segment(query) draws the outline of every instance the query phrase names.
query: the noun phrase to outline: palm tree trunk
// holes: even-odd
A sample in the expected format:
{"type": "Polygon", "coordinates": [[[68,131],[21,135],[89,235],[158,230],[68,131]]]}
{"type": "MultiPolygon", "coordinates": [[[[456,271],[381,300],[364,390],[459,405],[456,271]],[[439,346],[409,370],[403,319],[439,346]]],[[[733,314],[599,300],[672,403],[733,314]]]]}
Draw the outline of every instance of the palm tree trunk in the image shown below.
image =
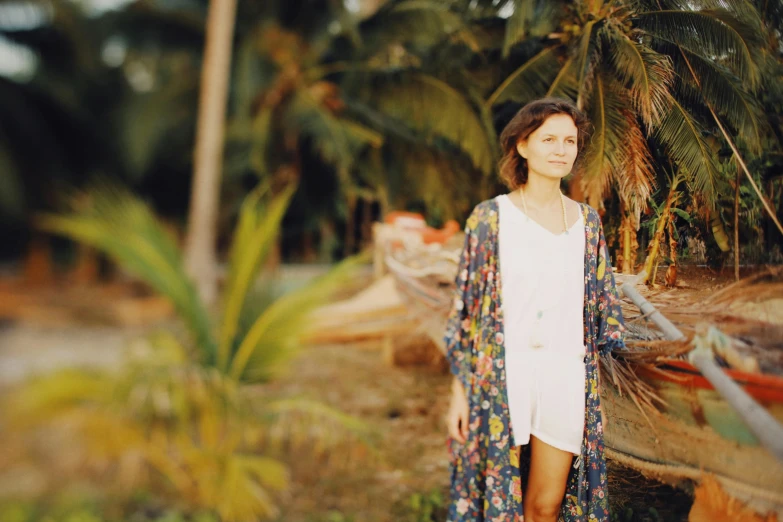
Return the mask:
{"type": "Polygon", "coordinates": [[[739,273],[739,202],[740,184],[742,172],[738,165],[735,183],[734,217],[734,266],[735,280],[739,281],[740,278],[739,273]]]}
{"type": "Polygon", "coordinates": [[[205,49],[201,75],[201,86],[194,158],[194,170],[185,249],[185,262],[188,273],[194,279],[199,295],[207,305],[213,303],[217,295],[216,236],[226,107],[236,9],[236,0],[211,0],[207,20],[205,49]]]}
{"type": "Polygon", "coordinates": [[[649,252],[645,264],[646,282],[648,281],[654,284],[657,271],[657,259],[659,254],[660,246],[665,234],[667,222],[670,218],[671,209],[676,193],[676,186],[673,182],[665,206],[660,215],[655,234],[649,248],[649,252]]]}
{"type": "Polygon", "coordinates": [[[623,218],[620,230],[622,241],[621,245],[622,251],[621,273],[629,274],[634,272],[634,267],[638,248],[638,244],[635,232],[634,219],[633,215],[626,213],[623,218]]]}

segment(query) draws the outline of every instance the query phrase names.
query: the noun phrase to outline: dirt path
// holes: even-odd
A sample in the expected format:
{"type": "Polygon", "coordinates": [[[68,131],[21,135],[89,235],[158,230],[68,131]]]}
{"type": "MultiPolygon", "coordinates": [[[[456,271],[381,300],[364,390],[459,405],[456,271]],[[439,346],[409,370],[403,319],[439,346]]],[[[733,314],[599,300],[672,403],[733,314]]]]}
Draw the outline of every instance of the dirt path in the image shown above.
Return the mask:
{"type": "Polygon", "coordinates": [[[377,446],[384,461],[371,464],[356,462],[333,469],[304,455],[290,460],[293,482],[293,487],[284,503],[279,522],[352,521],[401,522],[410,511],[406,506],[413,494],[446,494],[448,485],[448,463],[446,449],[446,431],[443,419],[448,405],[449,377],[437,371],[424,368],[392,368],[383,362],[379,344],[365,344],[361,346],[330,345],[307,348],[294,363],[291,369],[292,380],[272,384],[270,392],[277,396],[303,395],[321,401],[352,415],[371,425],[379,438],[377,446]]]}

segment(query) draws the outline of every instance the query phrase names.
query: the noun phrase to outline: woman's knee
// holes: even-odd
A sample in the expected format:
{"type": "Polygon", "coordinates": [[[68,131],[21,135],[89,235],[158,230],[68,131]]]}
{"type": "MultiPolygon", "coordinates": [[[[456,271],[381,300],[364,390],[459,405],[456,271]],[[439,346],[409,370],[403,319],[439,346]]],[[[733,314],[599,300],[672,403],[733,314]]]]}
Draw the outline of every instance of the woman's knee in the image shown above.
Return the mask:
{"type": "Polygon", "coordinates": [[[562,503],[562,499],[553,498],[541,495],[534,495],[527,504],[526,508],[532,511],[532,519],[536,521],[540,520],[545,521],[556,520],[561,508],[562,503]]]}

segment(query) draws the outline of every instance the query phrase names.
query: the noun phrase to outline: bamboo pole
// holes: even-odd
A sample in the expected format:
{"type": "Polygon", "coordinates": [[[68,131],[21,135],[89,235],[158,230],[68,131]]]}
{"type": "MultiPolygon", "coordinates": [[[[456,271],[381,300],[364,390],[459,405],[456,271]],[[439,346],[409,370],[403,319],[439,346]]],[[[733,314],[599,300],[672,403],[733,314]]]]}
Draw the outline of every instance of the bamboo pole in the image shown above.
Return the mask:
{"type": "MultiPolygon", "coordinates": [[[[707,331],[696,336],[693,342],[694,348],[689,354],[689,360],[702,374],[733,409],[763,446],[779,460],[783,462],[783,428],[772,415],[752,398],[715,363],[713,355],[713,347],[729,341],[728,337],[712,325],[707,331]]],[[[637,278],[622,285],[621,290],[640,310],[662,330],[668,340],[682,340],[685,336],[681,331],[648,301],[642,296],[634,286],[638,279],[644,279],[644,271],[637,278]]]]}

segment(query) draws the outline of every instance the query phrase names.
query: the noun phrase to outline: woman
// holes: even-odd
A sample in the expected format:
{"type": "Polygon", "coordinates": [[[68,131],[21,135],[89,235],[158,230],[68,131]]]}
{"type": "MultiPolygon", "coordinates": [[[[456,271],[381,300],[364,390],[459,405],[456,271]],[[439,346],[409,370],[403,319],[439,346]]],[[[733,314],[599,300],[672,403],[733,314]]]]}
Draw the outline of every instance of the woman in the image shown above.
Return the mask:
{"type": "Polygon", "coordinates": [[[585,143],[587,122],[583,114],[569,101],[549,98],[528,103],[512,118],[500,137],[503,154],[499,171],[511,192],[478,204],[467,221],[465,242],[456,279],[457,289],[444,338],[454,379],[448,420],[451,463],[451,499],[448,521],[501,521],[550,522],[561,518],[566,521],[603,521],[609,518],[603,432],[598,389],[599,357],[624,346],[622,316],[600,218],[593,208],[565,197],[560,191],[560,180],[570,173],[585,143]],[[522,494],[521,450],[531,452],[526,489],[522,494]]]}

